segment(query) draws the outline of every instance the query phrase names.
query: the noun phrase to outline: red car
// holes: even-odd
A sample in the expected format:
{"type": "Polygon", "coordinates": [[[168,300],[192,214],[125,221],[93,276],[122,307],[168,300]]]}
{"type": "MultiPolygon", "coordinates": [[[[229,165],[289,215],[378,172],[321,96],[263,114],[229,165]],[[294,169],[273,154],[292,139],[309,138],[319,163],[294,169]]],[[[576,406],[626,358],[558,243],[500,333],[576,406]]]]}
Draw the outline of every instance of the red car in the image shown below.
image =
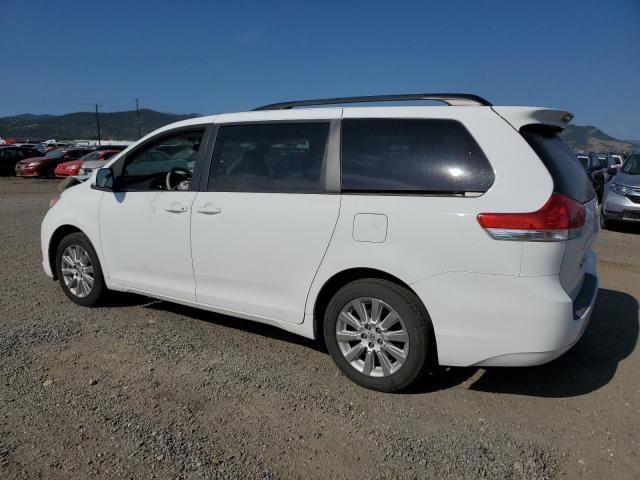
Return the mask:
{"type": "Polygon", "coordinates": [[[102,150],[98,151],[93,151],[76,160],[73,160],[61,163],[55,168],[54,173],[57,178],[63,178],[69,176],[77,176],[80,170],[85,161],[105,161],[120,152],[117,150],[102,150]]]}
{"type": "Polygon", "coordinates": [[[92,151],[81,147],[67,150],[53,150],[47,153],[45,156],[26,159],[21,161],[16,164],[15,169],[16,176],[27,177],[48,177],[53,178],[55,169],[60,163],[77,159],[92,151]]]}

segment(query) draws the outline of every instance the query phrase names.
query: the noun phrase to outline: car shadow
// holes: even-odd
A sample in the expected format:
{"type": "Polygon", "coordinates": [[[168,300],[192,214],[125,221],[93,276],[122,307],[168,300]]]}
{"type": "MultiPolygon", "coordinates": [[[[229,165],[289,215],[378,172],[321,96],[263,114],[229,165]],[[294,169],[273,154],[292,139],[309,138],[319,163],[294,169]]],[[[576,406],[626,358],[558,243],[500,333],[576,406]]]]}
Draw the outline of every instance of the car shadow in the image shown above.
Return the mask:
{"type": "MultiPolygon", "coordinates": [[[[637,343],[639,334],[638,301],[632,296],[622,292],[600,288],[590,323],[579,342],[564,355],[550,363],[541,366],[515,368],[437,367],[428,372],[415,384],[402,393],[407,394],[425,394],[447,389],[463,384],[480,372],[481,376],[468,386],[470,390],[493,393],[503,393],[554,398],[573,397],[587,394],[604,386],[613,379],[619,363],[633,352],[637,343]]],[[[181,305],[133,295],[140,300],[132,305],[143,305],[147,308],[169,312],[277,340],[297,344],[323,353],[327,352],[323,342],[307,339],[270,325],[257,323],[181,305]]]]}
{"type": "Polygon", "coordinates": [[[158,300],[154,301],[147,300],[146,308],[170,312],[214,324],[243,331],[252,334],[268,338],[296,344],[322,352],[327,352],[322,342],[312,340],[286,331],[271,325],[242,319],[182,305],[158,300]]]}
{"type": "Polygon", "coordinates": [[[640,234],[640,223],[624,222],[608,222],[607,230],[609,231],[621,233],[640,234]]]}
{"type": "Polygon", "coordinates": [[[109,294],[105,300],[100,305],[100,307],[107,308],[114,308],[136,306],[140,306],[157,302],[157,300],[139,294],[120,292],[109,292],[109,294]]]}
{"type": "Polygon", "coordinates": [[[556,398],[580,396],[596,390],[606,385],[613,379],[619,363],[633,352],[636,346],[639,332],[638,303],[634,297],[628,294],[608,289],[600,289],[591,321],[580,341],[568,352],[551,363],[537,367],[521,368],[491,368],[486,370],[481,377],[470,386],[471,390],[495,393],[505,393],[556,398]]]}

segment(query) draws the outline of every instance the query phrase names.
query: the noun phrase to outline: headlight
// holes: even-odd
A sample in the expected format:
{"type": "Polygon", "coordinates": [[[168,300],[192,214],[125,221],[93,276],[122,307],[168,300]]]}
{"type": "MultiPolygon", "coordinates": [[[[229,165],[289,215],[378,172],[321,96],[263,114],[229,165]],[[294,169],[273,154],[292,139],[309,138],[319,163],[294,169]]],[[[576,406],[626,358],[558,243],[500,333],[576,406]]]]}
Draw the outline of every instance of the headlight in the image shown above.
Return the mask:
{"type": "Polygon", "coordinates": [[[41,164],[39,163],[41,162],[32,162],[27,165],[29,167],[35,167],[41,164]]]}
{"type": "Polygon", "coordinates": [[[610,186],[611,190],[616,193],[622,195],[627,195],[631,190],[631,188],[627,186],[619,184],[613,183],[610,186]]]}

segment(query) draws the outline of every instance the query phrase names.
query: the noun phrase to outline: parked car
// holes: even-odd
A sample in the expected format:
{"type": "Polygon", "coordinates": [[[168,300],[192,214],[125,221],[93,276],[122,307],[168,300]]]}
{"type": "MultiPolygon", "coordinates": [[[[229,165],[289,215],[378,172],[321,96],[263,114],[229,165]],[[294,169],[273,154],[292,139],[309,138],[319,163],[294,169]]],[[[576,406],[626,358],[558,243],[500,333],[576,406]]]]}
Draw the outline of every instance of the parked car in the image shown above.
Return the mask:
{"type": "Polygon", "coordinates": [[[61,163],[77,159],[91,151],[87,149],[82,148],[80,149],[71,149],[53,150],[49,152],[44,156],[37,157],[24,160],[17,163],[15,167],[15,172],[17,176],[26,177],[48,177],[53,178],[55,175],[55,168],[61,163]]]}
{"type": "MultiPolygon", "coordinates": [[[[85,161],[79,171],[77,176],[83,180],[85,180],[92,175],[93,171],[104,166],[105,165],[104,160],[99,160],[95,160],[85,161]]],[[[110,151],[108,158],[110,158],[115,155],[121,152],[119,151],[110,151]]]]}
{"type": "Polygon", "coordinates": [[[600,218],[601,227],[606,229],[610,227],[613,223],[621,221],[628,222],[640,222],[640,152],[630,155],[620,170],[612,169],[610,173],[614,176],[607,186],[605,191],[600,218]]]}
{"type": "Polygon", "coordinates": [[[95,149],[98,150],[113,150],[122,151],[129,147],[129,145],[114,145],[108,144],[110,145],[104,145],[96,146],[95,149]]]}
{"type": "Polygon", "coordinates": [[[607,154],[608,167],[609,169],[613,169],[617,172],[622,166],[624,162],[622,155],[616,154],[609,154],[608,156],[607,154]]]}
{"type": "Polygon", "coordinates": [[[0,145],[0,175],[15,175],[15,167],[18,162],[24,159],[40,156],[42,154],[36,150],[29,148],[20,147],[12,145],[0,145]]]}
{"type": "Polygon", "coordinates": [[[596,155],[588,154],[579,154],[575,156],[581,164],[591,181],[593,187],[597,195],[598,201],[601,201],[603,195],[605,182],[605,176],[603,172],[602,164],[596,155]]]}
{"type": "Polygon", "coordinates": [[[84,165],[88,162],[90,164],[89,169],[98,168],[104,165],[104,162],[120,151],[116,150],[99,150],[97,151],[92,151],[86,154],[77,160],[73,160],[61,163],[56,167],[54,172],[56,177],[60,178],[77,175],[84,169],[84,165]]]}
{"type": "Polygon", "coordinates": [[[133,292],[276,326],[309,338],[322,338],[337,366],[354,382],[375,390],[394,391],[411,385],[430,364],[465,366],[522,366],[546,363],[571,348],[585,331],[598,291],[595,255],[591,248],[597,232],[597,200],[591,182],[558,134],[573,117],[569,112],[531,107],[497,107],[472,94],[431,95],[423,94],[288,102],[264,107],[257,111],[209,116],[182,121],[157,130],[95,172],[90,181],[66,188],[44,217],[41,235],[44,270],[77,305],[96,306],[108,290],[133,292]],[[330,108],[296,108],[314,105],[418,99],[441,100],[451,106],[330,108]]]}

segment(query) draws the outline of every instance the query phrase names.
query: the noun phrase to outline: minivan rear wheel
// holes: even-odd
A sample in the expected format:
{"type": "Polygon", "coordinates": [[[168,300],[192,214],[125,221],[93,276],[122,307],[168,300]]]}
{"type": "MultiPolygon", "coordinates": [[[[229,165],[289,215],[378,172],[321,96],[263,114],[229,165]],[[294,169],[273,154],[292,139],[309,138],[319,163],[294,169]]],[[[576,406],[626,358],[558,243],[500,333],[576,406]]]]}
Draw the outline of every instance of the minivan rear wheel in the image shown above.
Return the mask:
{"type": "Polygon", "coordinates": [[[432,331],[429,318],[419,301],[412,292],[390,281],[379,279],[362,279],[347,284],[334,295],[326,309],[324,323],[324,336],[327,348],[336,364],[344,374],[356,383],[366,388],[386,392],[398,391],[407,387],[417,380],[424,371],[429,357],[432,331]]]}
{"type": "Polygon", "coordinates": [[[107,292],[101,268],[96,252],[88,238],[83,233],[75,232],[64,237],[57,246],[56,253],[56,273],[64,293],[76,304],[89,307],[96,305],[104,298],[107,292]]]}

